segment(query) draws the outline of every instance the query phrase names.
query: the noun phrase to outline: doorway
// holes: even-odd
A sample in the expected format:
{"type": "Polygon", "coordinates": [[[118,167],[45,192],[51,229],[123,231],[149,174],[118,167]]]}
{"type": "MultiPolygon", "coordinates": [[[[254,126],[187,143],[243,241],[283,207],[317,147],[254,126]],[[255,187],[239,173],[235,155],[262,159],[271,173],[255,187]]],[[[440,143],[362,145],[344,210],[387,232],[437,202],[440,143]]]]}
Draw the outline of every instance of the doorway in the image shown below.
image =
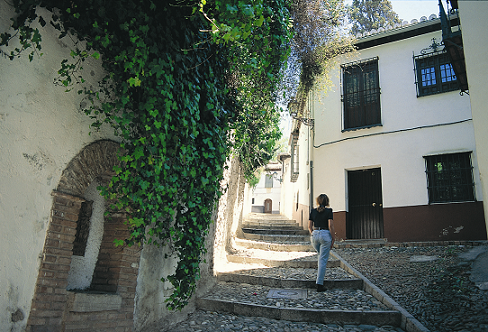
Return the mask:
{"type": "Polygon", "coordinates": [[[348,171],[348,183],[349,209],[346,219],[346,235],[348,239],[375,239],[384,238],[382,192],[381,168],[375,168],[366,170],[348,171]]]}
{"type": "Polygon", "coordinates": [[[264,202],[265,207],[264,208],[264,213],[272,213],[272,200],[270,199],[266,199],[264,202]]]}

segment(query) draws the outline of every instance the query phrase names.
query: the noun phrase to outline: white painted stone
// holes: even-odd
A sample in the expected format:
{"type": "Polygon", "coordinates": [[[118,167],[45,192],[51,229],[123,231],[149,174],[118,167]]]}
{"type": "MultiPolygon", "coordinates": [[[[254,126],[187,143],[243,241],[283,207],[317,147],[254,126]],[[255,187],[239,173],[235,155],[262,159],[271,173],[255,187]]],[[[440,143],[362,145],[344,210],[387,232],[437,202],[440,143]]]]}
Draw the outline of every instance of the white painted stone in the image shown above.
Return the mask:
{"type": "Polygon", "coordinates": [[[93,201],[93,209],[90,221],[90,229],[84,256],[72,256],[72,260],[68,277],[68,290],[83,290],[90,287],[98,256],[99,251],[102,240],[104,228],[105,199],[100,195],[97,189],[99,185],[97,181],[94,181],[87,189],[85,193],[85,199],[93,201]]]}
{"type": "Polygon", "coordinates": [[[435,256],[419,255],[418,256],[414,256],[410,257],[410,262],[431,262],[439,259],[439,257],[435,256]]]}

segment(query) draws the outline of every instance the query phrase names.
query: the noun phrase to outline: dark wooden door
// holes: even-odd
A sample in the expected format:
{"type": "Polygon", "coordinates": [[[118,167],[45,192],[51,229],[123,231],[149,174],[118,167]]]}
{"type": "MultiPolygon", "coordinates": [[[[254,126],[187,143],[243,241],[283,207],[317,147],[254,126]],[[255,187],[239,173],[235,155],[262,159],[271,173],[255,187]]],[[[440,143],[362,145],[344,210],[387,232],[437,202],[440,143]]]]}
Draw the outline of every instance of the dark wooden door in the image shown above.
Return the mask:
{"type": "Polygon", "coordinates": [[[266,199],[264,202],[265,206],[264,211],[264,213],[272,213],[272,200],[270,199],[266,199]]]}
{"type": "Polygon", "coordinates": [[[375,239],[384,237],[383,224],[382,193],[381,170],[380,168],[366,170],[354,171],[348,171],[348,182],[349,210],[347,214],[346,225],[347,239],[375,239]]]}

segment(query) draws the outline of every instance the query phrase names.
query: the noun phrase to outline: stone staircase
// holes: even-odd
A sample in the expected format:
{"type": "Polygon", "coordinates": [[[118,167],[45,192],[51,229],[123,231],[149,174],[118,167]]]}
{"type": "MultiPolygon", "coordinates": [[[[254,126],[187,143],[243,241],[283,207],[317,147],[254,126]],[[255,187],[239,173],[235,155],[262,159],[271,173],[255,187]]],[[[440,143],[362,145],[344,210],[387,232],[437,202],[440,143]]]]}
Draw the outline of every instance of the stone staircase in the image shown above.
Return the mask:
{"type": "Polygon", "coordinates": [[[428,331],[417,321],[383,292],[372,284],[340,257],[332,251],[329,260],[324,285],[327,290],[321,294],[315,291],[315,280],[317,269],[317,256],[310,243],[308,232],[301,229],[295,221],[288,220],[278,215],[251,214],[244,221],[242,227],[243,238],[235,238],[235,252],[227,256],[229,271],[218,271],[217,276],[217,284],[212,291],[196,301],[198,309],[215,312],[223,312],[239,315],[255,317],[265,317],[270,319],[327,324],[367,326],[390,326],[394,331],[423,332],[428,331]]]}

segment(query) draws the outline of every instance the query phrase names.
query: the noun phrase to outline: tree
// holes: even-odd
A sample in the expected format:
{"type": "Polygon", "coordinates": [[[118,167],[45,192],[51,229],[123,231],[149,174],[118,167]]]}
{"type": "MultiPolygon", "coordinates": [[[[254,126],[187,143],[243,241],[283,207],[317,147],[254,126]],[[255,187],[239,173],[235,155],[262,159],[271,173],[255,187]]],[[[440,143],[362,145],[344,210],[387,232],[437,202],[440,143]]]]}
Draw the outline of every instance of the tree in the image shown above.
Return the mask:
{"type": "Polygon", "coordinates": [[[327,74],[330,67],[333,63],[336,56],[353,51],[352,40],[349,35],[345,34],[343,29],[346,17],[346,8],[343,0],[294,0],[292,10],[294,34],[291,51],[283,88],[285,92],[284,104],[294,98],[299,102],[300,108],[299,113],[303,112],[304,101],[310,91],[319,80],[328,81],[327,74]]]}
{"type": "Polygon", "coordinates": [[[368,32],[374,29],[385,28],[389,25],[392,26],[401,22],[397,14],[393,11],[391,3],[389,0],[353,0],[352,4],[347,9],[349,21],[352,25],[351,30],[352,34],[356,35],[368,32]]]}

